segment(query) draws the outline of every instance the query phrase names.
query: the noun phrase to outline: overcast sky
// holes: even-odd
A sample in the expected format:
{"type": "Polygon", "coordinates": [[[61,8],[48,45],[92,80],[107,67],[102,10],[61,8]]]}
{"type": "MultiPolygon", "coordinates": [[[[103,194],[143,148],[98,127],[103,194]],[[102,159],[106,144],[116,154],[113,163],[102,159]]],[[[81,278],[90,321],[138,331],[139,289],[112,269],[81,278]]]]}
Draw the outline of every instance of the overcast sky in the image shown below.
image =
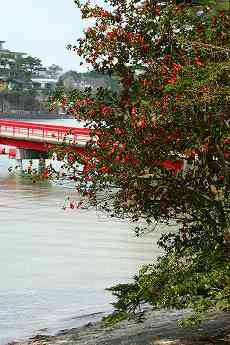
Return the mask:
{"type": "Polygon", "coordinates": [[[74,69],[75,70],[80,70],[79,59],[75,54],[66,49],[67,43],[75,43],[77,38],[81,36],[83,28],[88,24],[80,19],[80,13],[73,0],[2,0],[0,8],[1,13],[0,28],[0,40],[6,41],[4,47],[10,50],[28,53],[28,54],[42,59],[43,64],[46,66],[53,64],[57,64],[61,66],[66,70],[74,69]]]}

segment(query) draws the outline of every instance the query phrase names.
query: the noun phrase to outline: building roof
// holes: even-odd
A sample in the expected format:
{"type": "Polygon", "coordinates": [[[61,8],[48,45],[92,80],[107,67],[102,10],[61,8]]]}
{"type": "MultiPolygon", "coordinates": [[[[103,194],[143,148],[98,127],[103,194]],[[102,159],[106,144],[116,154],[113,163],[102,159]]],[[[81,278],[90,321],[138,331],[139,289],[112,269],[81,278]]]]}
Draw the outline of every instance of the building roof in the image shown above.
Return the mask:
{"type": "Polygon", "coordinates": [[[7,49],[5,49],[4,50],[3,45],[6,41],[0,40],[0,52],[4,52],[14,54],[21,55],[25,55],[28,53],[21,52],[17,52],[11,51],[7,49]]]}
{"type": "Polygon", "coordinates": [[[31,78],[32,82],[37,83],[35,82],[40,83],[57,83],[58,80],[57,79],[45,78],[32,78],[32,80],[31,78]]]}
{"type": "Polygon", "coordinates": [[[4,82],[8,81],[8,77],[4,76],[1,76],[0,74],[0,81],[6,81],[4,82]]]}

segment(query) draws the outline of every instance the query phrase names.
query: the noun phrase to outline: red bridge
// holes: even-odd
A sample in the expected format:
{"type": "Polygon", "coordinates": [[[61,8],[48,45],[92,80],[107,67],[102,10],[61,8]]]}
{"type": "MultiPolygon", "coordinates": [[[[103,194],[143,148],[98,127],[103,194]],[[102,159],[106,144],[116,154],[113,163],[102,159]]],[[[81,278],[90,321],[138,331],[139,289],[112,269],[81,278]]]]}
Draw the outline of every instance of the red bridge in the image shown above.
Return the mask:
{"type": "Polygon", "coordinates": [[[89,129],[83,128],[79,128],[67,126],[54,125],[40,124],[36,123],[28,122],[5,120],[0,120],[0,144],[13,146],[17,148],[22,149],[31,150],[41,152],[47,152],[51,146],[59,144],[66,142],[80,151],[82,147],[83,148],[90,137],[89,134],[89,129]]]}

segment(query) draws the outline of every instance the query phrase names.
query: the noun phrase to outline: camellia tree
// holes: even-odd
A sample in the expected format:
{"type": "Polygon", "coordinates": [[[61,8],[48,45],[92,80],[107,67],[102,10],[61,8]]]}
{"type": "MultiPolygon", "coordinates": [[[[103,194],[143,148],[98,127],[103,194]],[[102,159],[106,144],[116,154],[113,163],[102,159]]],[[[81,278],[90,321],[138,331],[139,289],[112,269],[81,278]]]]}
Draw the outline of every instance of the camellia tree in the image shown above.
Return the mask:
{"type": "Polygon", "coordinates": [[[194,313],[183,322],[192,324],[199,323],[210,308],[225,310],[230,307],[230,117],[229,109],[230,91],[230,46],[230,25],[227,1],[202,0],[198,1],[118,0],[109,0],[109,6],[103,8],[97,5],[75,1],[80,9],[83,18],[94,20],[94,24],[85,30],[84,37],[79,39],[77,46],[68,46],[87,61],[95,70],[114,75],[120,82],[116,94],[104,89],[79,91],[75,90],[69,95],[58,95],[50,99],[51,108],[58,102],[71,114],[78,119],[84,120],[91,129],[91,138],[83,153],[77,154],[67,145],[58,153],[64,157],[67,151],[67,164],[72,172],[72,178],[79,181],[79,191],[85,195],[95,204],[99,205],[113,216],[130,218],[137,223],[136,230],[137,235],[155,228],[157,224],[177,225],[177,229],[162,235],[158,244],[164,249],[164,253],[155,263],[143,266],[131,283],[114,286],[110,289],[117,298],[114,314],[108,320],[118,320],[134,315],[141,305],[147,303],[155,308],[193,309],[194,313]],[[82,175],[76,173],[78,163],[85,166],[82,175]],[[98,191],[104,191],[106,196],[97,200],[98,191]],[[147,226],[139,227],[137,220],[145,221],[147,226]]]}

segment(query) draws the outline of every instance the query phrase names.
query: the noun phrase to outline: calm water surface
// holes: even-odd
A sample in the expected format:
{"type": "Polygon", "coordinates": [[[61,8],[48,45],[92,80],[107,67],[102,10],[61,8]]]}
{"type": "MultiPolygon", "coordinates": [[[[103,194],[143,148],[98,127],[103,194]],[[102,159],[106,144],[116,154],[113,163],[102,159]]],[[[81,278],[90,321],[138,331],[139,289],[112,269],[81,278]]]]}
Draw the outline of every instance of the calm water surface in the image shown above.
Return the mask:
{"type": "MultiPolygon", "coordinates": [[[[149,262],[160,253],[155,243],[160,234],[152,234],[139,239],[135,237],[129,224],[124,221],[112,220],[94,210],[61,210],[65,197],[78,198],[77,194],[66,186],[56,185],[52,183],[33,184],[26,179],[19,176],[10,176],[7,169],[14,163],[5,156],[0,156],[0,272],[1,276],[0,291],[0,345],[5,344],[9,341],[29,336],[45,328],[50,332],[54,332],[60,329],[78,326],[89,321],[93,321],[111,309],[112,296],[103,290],[115,283],[124,282],[137,271],[141,264],[149,262]]],[[[63,121],[54,121],[59,124],[63,121]]],[[[71,119],[68,123],[73,124],[71,119]]]]}

